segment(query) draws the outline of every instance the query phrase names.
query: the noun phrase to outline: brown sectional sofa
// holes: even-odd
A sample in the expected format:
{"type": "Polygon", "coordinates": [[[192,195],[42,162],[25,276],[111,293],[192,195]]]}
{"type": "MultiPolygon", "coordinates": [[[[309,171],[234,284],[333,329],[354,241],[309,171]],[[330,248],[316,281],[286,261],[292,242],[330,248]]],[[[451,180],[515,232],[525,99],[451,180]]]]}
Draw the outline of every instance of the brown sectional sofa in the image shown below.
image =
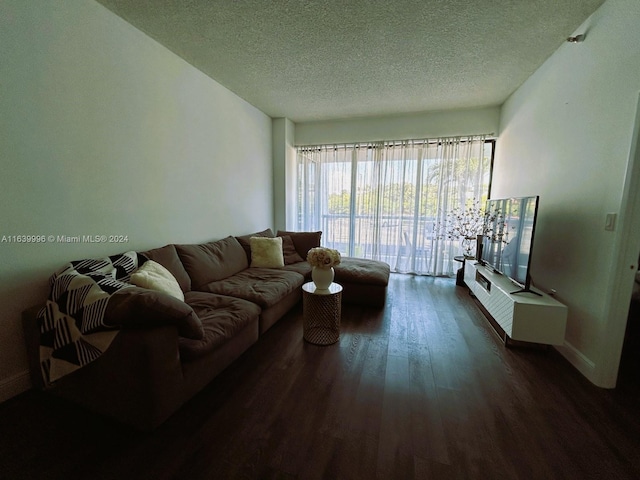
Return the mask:
{"type": "MultiPolygon", "coordinates": [[[[279,268],[251,268],[250,236],[274,236],[270,229],[263,232],[196,245],[170,245],[140,253],[145,257],[162,265],[174,276],[184,294],[184,303],[166,295],[135,287],[123,289],[112,295],[105,315],[116,319],[120,329],[111,346],[96,360],[48,385],[45,390],[145,431],[155,428],[243,353],[263,334],[301,300],[301,285],[310,279],[311,266],[304,259],[309,248],[320,245],[320,232],[278,232],[278,236],[289,237],[283,246],[286,266],[279,268]],[[201,329],[201,335],[193,335],[194,325],[188,338],[182,335],[177,323],[156,319],[159,311],[165,316],[189,314],[198,323],[194,329],[201,329]],[[146,302],[154,302],[148,310],[140,299],[150,293],[146,302]]],[[[389,277],[389,266],[381,262],[345,258],[336,269],[336,282],[343,284],[343,302],[383,306],[389,277]]],[[[39,362],[39,332],[37,314],[41,307],[35,307],[25,312],[23,320],[34,385],[43,387],[39,362]]]]}

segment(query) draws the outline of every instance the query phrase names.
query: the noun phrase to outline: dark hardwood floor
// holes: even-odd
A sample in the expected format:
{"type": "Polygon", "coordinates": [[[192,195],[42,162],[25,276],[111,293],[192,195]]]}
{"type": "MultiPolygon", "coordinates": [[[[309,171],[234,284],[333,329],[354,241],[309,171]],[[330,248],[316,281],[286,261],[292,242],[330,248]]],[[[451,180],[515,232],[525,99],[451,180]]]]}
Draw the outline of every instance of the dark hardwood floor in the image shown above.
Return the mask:
{"type": "Polygon", "coordinates": [[[302,313],[300,307],[280,321],[250,350],[152,434],[137,432],[32,390],[0,405],[0,479],[287,479],[640,479],[640,402],[637,376],[627,375],[616,390],[599,389],[588,382],[552,348],[505,348],[465,289],[455,286],[455,279],[392,275],[386,308],[382,310],[343,306],[341,341],[333,346],[319,347],[302,341],[302,313]]]}

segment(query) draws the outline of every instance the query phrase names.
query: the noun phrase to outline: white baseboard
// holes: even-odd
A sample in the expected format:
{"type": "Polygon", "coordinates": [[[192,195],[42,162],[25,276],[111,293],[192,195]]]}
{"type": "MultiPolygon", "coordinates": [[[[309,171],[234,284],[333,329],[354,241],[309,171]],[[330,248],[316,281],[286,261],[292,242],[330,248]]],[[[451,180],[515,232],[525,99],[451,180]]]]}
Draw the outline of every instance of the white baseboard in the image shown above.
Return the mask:
{"type": "Polygon", "coordinates": [[[591,382],[597,385],[596,372],[595,363],[587,357],[570,343],[565,340],[564,344],[560,346],[556,346],[556,349],[577,369],[591,382]]]}
{"type": "Polygon", "coordinates": [[[0,403],[5,401],[13,397],[30,389],[32,386],[30,375],[28,371],[26,371],[8,378],[0,380],[0,403]]]}

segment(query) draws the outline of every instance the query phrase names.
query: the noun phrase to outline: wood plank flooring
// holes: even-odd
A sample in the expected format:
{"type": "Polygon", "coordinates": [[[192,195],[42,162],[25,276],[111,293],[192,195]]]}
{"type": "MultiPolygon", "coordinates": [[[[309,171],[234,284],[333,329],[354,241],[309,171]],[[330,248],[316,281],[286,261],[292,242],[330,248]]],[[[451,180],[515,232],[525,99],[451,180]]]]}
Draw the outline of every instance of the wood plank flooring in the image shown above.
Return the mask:
{"type": "Polygon", "coordinates": [[[637,377],[629,376],[613,391],[592,386],[553,349],[505,348],[467,292],[452,279],[395,275],[391,277],[387,305],[381,310],[343,305],[341,337],[336,345],[319,347],[302,340],[302,308],[297,308],[275,325],[259,342],[154,433],[140,433],[32,390],[0,405],[0,479],[424,479],[640,479],[640,401],[637,377]]]}

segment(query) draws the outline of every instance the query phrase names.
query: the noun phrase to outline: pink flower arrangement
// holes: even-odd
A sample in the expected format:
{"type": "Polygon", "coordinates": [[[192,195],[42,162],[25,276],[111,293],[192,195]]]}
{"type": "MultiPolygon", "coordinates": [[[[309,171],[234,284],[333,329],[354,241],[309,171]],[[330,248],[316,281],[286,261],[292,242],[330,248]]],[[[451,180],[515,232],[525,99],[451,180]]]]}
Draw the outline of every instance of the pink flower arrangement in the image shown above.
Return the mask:
{"type": "Polygon", "coordinates": [[[337,250],[323,247],[316,247],[309,250],[307,257],[308,263],[315,267],[323,267],[327,268],[335,266],[341,263],[341,255],[337,250]]]}

